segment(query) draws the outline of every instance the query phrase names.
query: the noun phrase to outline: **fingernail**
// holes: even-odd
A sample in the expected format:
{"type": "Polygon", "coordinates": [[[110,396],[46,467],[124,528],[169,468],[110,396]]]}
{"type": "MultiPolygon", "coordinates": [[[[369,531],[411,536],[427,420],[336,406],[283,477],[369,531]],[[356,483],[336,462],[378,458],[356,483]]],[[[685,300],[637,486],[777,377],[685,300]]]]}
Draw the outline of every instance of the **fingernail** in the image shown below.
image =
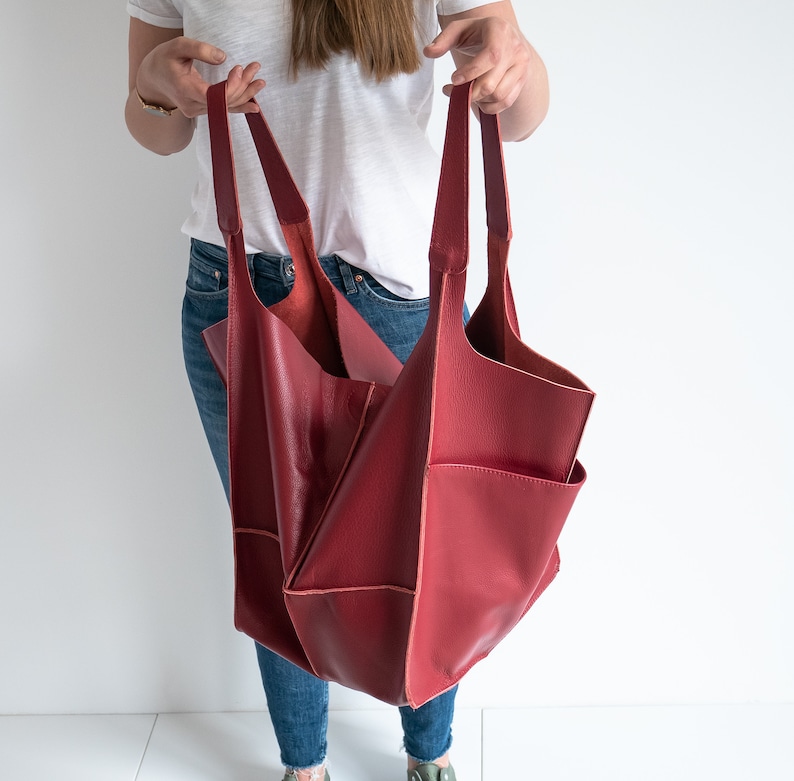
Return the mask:
{"type": "Polygon", "coordinates": [[[459,85],[463,83],[464,83],[465,79],[461,74],[454,73],[452,77],[452,83],[455,85],[459,85]]]}

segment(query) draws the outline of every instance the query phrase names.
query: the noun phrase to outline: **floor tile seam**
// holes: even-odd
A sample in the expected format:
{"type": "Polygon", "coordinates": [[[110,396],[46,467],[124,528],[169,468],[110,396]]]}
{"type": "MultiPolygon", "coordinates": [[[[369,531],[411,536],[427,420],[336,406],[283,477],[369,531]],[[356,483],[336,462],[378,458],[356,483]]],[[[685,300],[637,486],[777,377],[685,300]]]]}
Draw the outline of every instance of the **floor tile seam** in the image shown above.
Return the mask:
{"type": "Polygon", "coordinates": [[[138,781],[148,749],[152,739],[160,714],[154,714],[154,718],[145,744],[134,776],[133,781],[138,781]]]}
{"type": "Polygon", "coordinates": [[[789,709],[794,708],[794,701],[773,701],[766,702],[754,701],[748,702],[657,703],[627,704],[620,703],[614,704],[554,705],[530,705],[486,706],[481,709],[485,720],[488,714],[497,713],[518,713],[569,712],[620,711],[624,712],[633,711],[673,711],[696,710],[738,710],[789,709]]]}
{"type": "Polygon", "coordinates": [[[485,708],[481,708],[479,712],[480,714],[480,777],[481,781],[484,781],[485,775],[485,708]]]}

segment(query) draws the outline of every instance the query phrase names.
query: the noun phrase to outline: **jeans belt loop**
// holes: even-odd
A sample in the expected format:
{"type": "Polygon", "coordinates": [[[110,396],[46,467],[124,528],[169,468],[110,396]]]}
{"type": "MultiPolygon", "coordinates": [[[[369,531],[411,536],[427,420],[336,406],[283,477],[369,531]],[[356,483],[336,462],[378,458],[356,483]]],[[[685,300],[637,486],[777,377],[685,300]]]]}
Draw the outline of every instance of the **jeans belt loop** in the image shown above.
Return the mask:
{"type": "Polygon", "coordinates": [[[337,256],[336,258],[340,273],[345,286],[345,290],[348,295],[351,295],[357,292],[357,287],[351,267],[348,263],[337,256]]]}

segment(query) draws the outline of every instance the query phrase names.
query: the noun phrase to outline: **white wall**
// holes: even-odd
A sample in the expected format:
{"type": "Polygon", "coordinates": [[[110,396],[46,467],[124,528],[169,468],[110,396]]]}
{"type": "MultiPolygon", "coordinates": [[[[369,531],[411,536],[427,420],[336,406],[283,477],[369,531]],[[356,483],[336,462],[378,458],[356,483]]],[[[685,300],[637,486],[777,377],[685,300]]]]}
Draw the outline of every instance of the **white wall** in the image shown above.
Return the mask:
{"type": "MultiPolygon", "coordinates": [[[[563,572],[518,629],[471,674],[460,696],[465,705],[586,704],[781,701],[794,699],[792,609],[791,383],[794,139],[794,6],[782,0],[553,2],[517,0],[522,26],[544,56],[552,76],[553,112],[532,140],[507,150],[515,229],[512,265],[524,335],[533,346],[579,373],[599,394],[581,456],[590,476],[562,537],[563,572]]],[[[87,0],[79,4],[16,4],[0,25],[4,77],[0,89],[0,216],[4,253],[0,313],[2,392],[0,411],[0,713],[259,709],[263,706],[251,644],[231,627],[231,547],[227,513],[180,364],[179,312],[187,242],[179,233],[191,185],[192,153],[161,159],[136,147],[123,126],[127,23],[122,2],[87,0]]],[[[361,696],[335,690],[335,707],[371,704],[361,696]]]]}

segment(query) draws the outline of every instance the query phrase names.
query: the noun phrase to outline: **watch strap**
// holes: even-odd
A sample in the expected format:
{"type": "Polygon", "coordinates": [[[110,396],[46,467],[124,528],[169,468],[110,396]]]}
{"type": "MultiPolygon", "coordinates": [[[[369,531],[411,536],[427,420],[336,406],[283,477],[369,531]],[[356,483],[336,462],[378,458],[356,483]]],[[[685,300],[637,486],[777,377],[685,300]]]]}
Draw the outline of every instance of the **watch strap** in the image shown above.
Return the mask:
{"type": "Polygon", "coordinates": [[[144,100],[136,87],[135,92],[142,109],[147,112],[154,115],[170,117],[176,109],[171,107],[170,109],[160,105],[151,103],[144,100]]]}

